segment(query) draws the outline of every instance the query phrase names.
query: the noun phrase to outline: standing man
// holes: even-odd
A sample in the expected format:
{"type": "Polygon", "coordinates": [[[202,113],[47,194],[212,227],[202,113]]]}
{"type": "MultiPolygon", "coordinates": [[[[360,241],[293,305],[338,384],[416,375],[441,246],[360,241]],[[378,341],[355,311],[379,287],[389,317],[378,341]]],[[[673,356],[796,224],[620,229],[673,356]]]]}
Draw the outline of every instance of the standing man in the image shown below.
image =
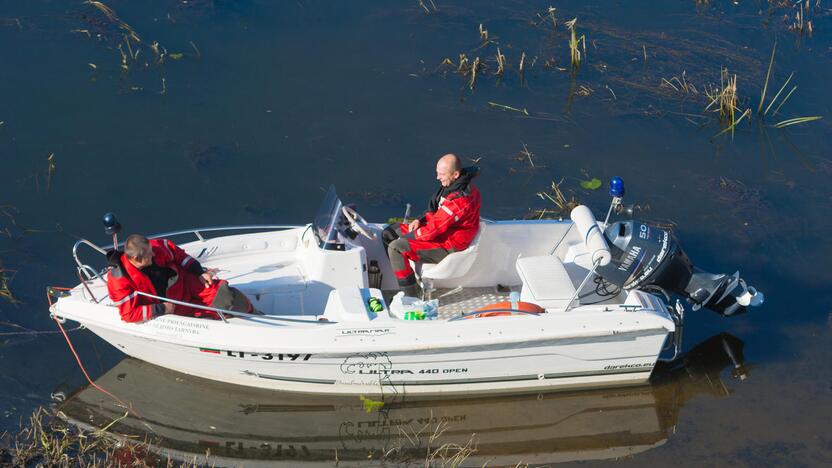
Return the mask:
{"type": "Polygon", "coordinates": [[[126,238],[124,252],[119,251],[109,252],[108,257],[111,268],[107,278],[108,291],[113,304],[118,306],[122,320],[129,322],[142,322],[164,314],[174,314],[198,317],[219,318],[215,312],[193,307],[176,305],[139,294],[141,292],[194,304],[241,312],[253,312],[252,304],[239,290],[229,287],[227,281],[214,279],[216,270],[205,270],[199,262],[169,240],[165,239],[148,240],[145,236],[134,234],[126,238]]]}
{"type": "Polygon", "coordinates": [[[481,200],[479,190],[471,184],[472,180],[478,173],[478,167],[462,168],[460,159],[455,154],[446,154],[439,159],[436,166],[437,179],[441,185],[430,201],[428,210],[422,217],[407,224],[389,225],[384,231],[382,235],[394,273],[400,286],[408,297],[421,297],[421,290],[409,261],[432,263],[438,263],[450,253],[466,249],[479,231],[479,219],[481,200]]]}

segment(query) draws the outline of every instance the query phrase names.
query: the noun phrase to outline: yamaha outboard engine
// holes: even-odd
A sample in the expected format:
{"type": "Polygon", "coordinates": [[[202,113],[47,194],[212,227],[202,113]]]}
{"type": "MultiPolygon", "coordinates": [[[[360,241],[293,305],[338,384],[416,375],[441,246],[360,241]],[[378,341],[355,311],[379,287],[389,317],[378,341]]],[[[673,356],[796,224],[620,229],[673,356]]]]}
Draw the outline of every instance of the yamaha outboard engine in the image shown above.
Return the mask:
{"type": "MultiPolygon", "coordinates": [[[[694,311],[704,307],[724,316],[729,316],[744,313],[748,307],[761,305],[764,299],[763,294],[747,284],[740,276],[738,271],[733,274],[713,274],[695,267],[681,247],[677,239],[670,231],[640,221],[630,220],[613,223],[605,228],[604,234],[610,246],[612,260],[606,265],[599,267],[596,271],[607,281],[628,290],[633,288],[654,286],[684,296],[694,311]]],[[[611,210],[619,206],[624,192],[622,179],[615,177],[610,183],[610,193],[614,198],[611,210]]]]}

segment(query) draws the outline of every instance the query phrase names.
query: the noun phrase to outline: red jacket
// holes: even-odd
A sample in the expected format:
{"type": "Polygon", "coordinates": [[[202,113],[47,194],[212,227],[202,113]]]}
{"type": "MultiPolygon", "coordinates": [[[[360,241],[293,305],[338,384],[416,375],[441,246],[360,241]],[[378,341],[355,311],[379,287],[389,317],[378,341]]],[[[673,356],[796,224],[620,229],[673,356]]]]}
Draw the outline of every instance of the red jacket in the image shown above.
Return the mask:
{"type": "Polygon", "coordinates": [[[457,190],[447,194],[439,199],[438,208],[433,212],[427,212],[419,228],[414,233],[416,240],[438,242],[447,250],[460,251],[466,249],[477,234],[479,229],[481,200],[480,194],[477,188],[471,185],[462,190],[457,190]]]}
{"type": "MultiPolygon", "coordinates": [[[[169,268],[175,273],[164,294],[158,294],[149,277],[130,263],[122,252],[116,252],[110,256],[111,269],[106,280],[110,298],[119,310],[122,319],[127,322],[142,322],[164,313],[164,308],[160,301],[138,294],[138,291],[177,300],[208,305],[213,301],[219,282],[206,289],[199,280],[199,276],[196,272],[201,270],[199,263],[170,240],[153,238],[150,242],[153,254],[153,264],[160,267],[169,268]]],[[[176,305],[175,313],[183,315],[196,315],[200,310],[176,305]]]]}

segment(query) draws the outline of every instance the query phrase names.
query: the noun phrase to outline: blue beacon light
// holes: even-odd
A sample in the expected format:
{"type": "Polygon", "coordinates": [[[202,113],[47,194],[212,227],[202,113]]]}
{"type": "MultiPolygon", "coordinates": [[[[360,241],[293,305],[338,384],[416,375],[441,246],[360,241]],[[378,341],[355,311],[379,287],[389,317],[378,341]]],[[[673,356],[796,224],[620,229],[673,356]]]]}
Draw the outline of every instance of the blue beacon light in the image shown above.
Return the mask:
{"type": "Polygon", "coordinates": [[[623,179],[617,176],[615,176],[610,179],[609,186],[609,192],[610,196],[617,198],[621,198],[624,196],[625,192],[624,182],[623,179]]]}

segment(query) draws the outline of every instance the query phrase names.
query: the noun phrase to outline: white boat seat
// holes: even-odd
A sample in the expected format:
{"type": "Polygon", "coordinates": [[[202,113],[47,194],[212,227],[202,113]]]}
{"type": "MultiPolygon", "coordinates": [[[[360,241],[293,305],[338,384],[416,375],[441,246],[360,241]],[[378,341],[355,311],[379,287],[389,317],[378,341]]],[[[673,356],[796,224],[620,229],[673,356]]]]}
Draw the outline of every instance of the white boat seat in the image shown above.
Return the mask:
{"type": "Polygon", "coordinates": [[[480,220],[479,229],[475,237],[466,249],[458,252],[453,252],[436,264],[423,263],[421,269],[421,275],[422,279],[435,280],[457,278],[461,277],[467,274],[477,257],[478,252],[479,241],[485,228],[485,223],[480,220]]]}
{"type": "Polygon", "coordinates": [[[522,281],[520,300],[536,304],[546,309],[565,309],[575,293],[575,287],[563,264],[558,257],[551,255],[524,257],[518,259],[516,263],[516,269],[522,281]]]}

